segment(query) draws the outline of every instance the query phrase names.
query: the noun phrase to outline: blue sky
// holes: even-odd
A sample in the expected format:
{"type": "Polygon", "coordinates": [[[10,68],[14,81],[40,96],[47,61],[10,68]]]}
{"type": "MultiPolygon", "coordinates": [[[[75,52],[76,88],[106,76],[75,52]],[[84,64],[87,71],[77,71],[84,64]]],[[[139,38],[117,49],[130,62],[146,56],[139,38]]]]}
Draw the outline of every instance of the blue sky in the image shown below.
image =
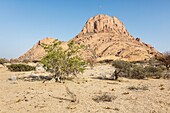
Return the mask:
{"type": "Polygon", "coordinates": [[[170,51],[170,0],[0,0],[0,57],[7,58],[17,58],[31,48],[37,41],[42,39],[46,37],[52,37],[57,38],[61,40],[66,41],[76,36],[82,29],[86,22],[89,18],[99,14],[105,14],[118,17],[125,25],[128,31],[135,37],[140,37],[143,41],[152,45],[160,52],[170,51]]]}

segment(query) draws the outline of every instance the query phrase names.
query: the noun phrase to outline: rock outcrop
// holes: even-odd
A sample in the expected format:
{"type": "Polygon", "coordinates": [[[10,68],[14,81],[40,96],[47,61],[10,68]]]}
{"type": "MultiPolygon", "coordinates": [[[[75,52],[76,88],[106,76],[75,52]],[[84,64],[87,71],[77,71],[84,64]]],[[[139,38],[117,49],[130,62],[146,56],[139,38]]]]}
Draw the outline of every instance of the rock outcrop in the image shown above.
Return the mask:
{"type": "MultiPolygon", "coordinates": [[[[107,15],[98,15],[94,17],[89,19],[84,27],[80,33],[73,39],[71,39],[77,42],[77,43],[81,45],[82,44],[89,48],[88,50],[92,50],[95,51],[96,55],[98,60],[113,59],[119,59],[131,61],[143,60],[148,59],[152,57],[156,54],[158,53],[152,46],[143,42],[142,42],[140,38],[136,38],[136,39],[127,31],[123,23],[116,17],[111,17],[107,15]]],[[[89,57],[92,55],[90,51],[84,51],[85,57],[89,57]]]]}
{"type": "MultiPolygon", "coordinates": [[[[135,61],[148,59],[154,56],[159,52],[153,48],[151,45],[144,43],[140,38],[136,38],[136,39],[127,31],[123,23],[116,17],[111,17],[107,15],[98,15],[89,19],[80,33],[74,38],[67,42],[63,43],[63,45],[67,45],[67,43],[73,40],[78,44],[81,45],[85,45],[88,49],[82,51],[82,56],[87,59],[91,57],[94,52],[96,55],[97,60],[115,59],[119,59],[131,61],[135,61]]],[[[31,60],[32,61],[37,59],[41,59],[45,54],[45,53],[44,49],[39,45],[42,43],[49,44],[55,40],[56,39],[50,38],[45,38],[34,45],[32,49],[29,50],[29,51],[19,58],[20,60],[27,59],[31,60]]]]}
{"type": "Polygon", "coordinates": [[[45,54],[45,50],[44,49],[41,45],[42,43],[45,44],[49,44],[49,45],[55,41],[57,39],[46,37],[48,38],[43,38],[45,39],[41,40],[34,45],[31,49],[17,59],[21,60],[19,61],[27,60],[31,61],[35,61],[38,60],[39,61],[45,54]]]}
{"type": "Polygon", "coordinates": [[[97,16],[90,18],[86,23],[86,24],[81,32],[78,36],[78,37],[84,35],[84,34],[93,33],[110,33],[123,34],[125,36],[129,36],[129,34],[126,29],[124,25],[118,18],[114,16],[115,17],[111,17],[107,15],[97,15],[97,16]]]}

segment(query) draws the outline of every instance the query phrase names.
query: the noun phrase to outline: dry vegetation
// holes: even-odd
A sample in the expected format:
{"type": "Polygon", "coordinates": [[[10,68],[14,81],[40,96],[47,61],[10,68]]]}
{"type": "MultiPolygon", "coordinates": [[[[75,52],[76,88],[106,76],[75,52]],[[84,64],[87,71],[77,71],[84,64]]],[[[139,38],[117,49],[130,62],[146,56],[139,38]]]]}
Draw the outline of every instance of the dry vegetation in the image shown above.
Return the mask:
{"type": "Polygon", "coordinates": [[[101,113],[105,113],[109,112],[114,113],[120,112],[121,113],[137,113],[135,112],[141,113],[146,112],[150,113],[154,112],[163,113],[168,113],[170,110],[170,81],[167,79],[150,79],[146,80],[128,79],[119,77],[117,81],[113,80],[103,79],[96,79],[103,76],[107,78],[111,77],[111,73],[114,73],[115,68],[109,64],[97,64],[93,69],[87,68],[83,74],[77,75],[76,79],[69,80],[65,80],[65,83],[57,83],[52,79],[48,79],[51,80],[44,83],[43,84],[43,80],[47,77],[48,73],[28,72],[9,72],[5,67],[0,69],[0,81],[0,105],[1,106],[0,112],[5,113],[5,112],[10,113],[19,112],[23,113],[28,112],[39,112],[43,113],[52,112],[67,113],[71,112],[78,113],[86,113],[88,112],[93,113],[97,112],[101,113]],[[32,76],[32,80],[28,80],[30,75],[32,76]],[[24,79],[18,79],[22,77],[24,79]],[[9,80],[8,78],[13,78],[9,80]]]}
{"type": "Polygon", "coordinates": [[[136,113],[166,113],[170,112],[170,80],[166,78],[165,80],[163,76],[168,73],[168,72],[163,64],[153,60],[149,62],[131,62],[133,63],[122,61],[108,61],[96,64],[93,68],[87,66],[83,74],[79,74],[74,78],[67,78],[61,83],[55,83],[54,75],[47,72],[42,72],[38,70],[34,71],[22,72],[10,72],[5,66],[0,68],[0,108],[1,106],[0,112],[5,113],[11,113],[18,112],[23,113],[27,112],[56,113],[68,113],[72,112],[77,113],[88,113],[86,112],[95,113],[136,113]],[[113,80],[115,79],[115,74],[117,74],[117,80],[113,80]]]}

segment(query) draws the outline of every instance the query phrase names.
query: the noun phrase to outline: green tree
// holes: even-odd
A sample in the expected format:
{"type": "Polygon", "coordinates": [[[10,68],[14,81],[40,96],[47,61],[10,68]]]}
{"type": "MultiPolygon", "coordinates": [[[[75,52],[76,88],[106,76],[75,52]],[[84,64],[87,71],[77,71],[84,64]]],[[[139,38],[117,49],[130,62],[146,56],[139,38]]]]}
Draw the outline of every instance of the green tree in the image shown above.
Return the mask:
{"type": "Polygon", "coordinates": [[[47,53],[47,54],[41,61],[44,65],[46,69],[46,70],[50,70],[54,75],[55,80],[57,81],[61,81],[61,79],[65,79],[67,76],[71,74],[76,75],[81,72],[83,72],[85,68],[85,64],[86,64],[82,58],[81,58],[79,54],[78,54],[81,47],[80,46],[76,46],[74,42],[72,40],[68,45],[68,49],[64,49],[60,46],[61,42],[55,41],[54,43],[50,45],[42,44],[42,48],[43,46],[47,53]]]}

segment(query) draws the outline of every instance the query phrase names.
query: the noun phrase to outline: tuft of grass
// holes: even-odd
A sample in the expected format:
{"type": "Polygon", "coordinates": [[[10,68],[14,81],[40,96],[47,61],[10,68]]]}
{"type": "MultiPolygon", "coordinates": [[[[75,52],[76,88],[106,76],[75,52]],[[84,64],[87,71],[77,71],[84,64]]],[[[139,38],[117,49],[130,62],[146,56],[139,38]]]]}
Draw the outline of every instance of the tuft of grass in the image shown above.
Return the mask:
{"type": "Polygon", "coordinates": [[[140,86],[134,87],[136,86],[131,86],[127,88],[130,90],[148,90],[148,87],[146,86],[138,87],[140,86]]]}
{"type": "Polygon", "coordinates": [[[100,95],[96,95],[96,96],[92,98],[95,102],[99,103],[100,102],[112,102],[112,100],[116,100],[114,99],[118,98],[106,92],[102,93],[100,95]]]}

